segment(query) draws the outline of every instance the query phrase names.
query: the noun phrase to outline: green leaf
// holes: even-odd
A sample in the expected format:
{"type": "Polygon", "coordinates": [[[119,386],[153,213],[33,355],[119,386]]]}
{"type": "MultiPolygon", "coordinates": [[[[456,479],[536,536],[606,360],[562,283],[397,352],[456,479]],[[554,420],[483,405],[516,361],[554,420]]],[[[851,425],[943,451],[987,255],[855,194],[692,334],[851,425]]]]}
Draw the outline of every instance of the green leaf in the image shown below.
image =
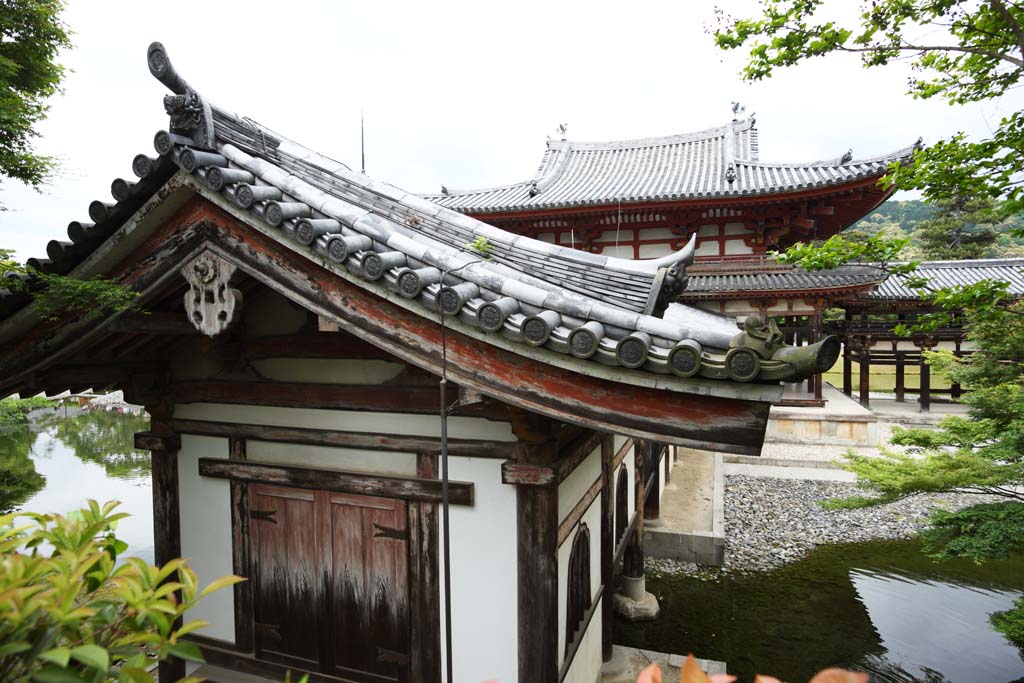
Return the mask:
{"type": "Polygon", "coordinates": [[[66,647],[58,647],[46,651],[39,654],[39,659],[55,664],[63,668],[66,668],[69,662],[70,656],[70,649],[66,647]]]}
{"type": "Polygon", "coordinates": [[[118,679],[119,683],[152,683],[152,677],[145,669],[136,667],[126,667],[121,668],[118,672],[118,679]]]}
{"type": "Polygon", "coordinates": [[[205,660],[199,647],[190,642],[185,641],[167,645],[167,652],[183,660],[201,663],[205,663],[205,660]]]}
{"type": "Polygon", "coordinates": [[[29,650],[32,648],[32,644],[25,641],[16,641],[14,642],[7,643],[0,645],[0,658],[8,656],[29,650]]]}
{"type": "Polygon", "coordinates": [[[234,575],[228,575],[219,578],[213,581],[200,592],[199,597],[201,598],[213,592],[221,589],[225,587],[245,581],[245,578],[234,575]]]}
{"type": "Polygon", "coordinates": [[[105,672],[109,670],[110,662],[109,653],[103,648],[99,646],[91,644],[87,644],[73,648],[70,653],[72,658],[85,665],[99,670],[105,672]]]}
{"type": "Polygon", "coordinates": [[[32,680],[38,683],[88,683],[88,681],[77,672],[60,667],[51,664],[47,664],[39,671],[32,675],[32,680]]]}

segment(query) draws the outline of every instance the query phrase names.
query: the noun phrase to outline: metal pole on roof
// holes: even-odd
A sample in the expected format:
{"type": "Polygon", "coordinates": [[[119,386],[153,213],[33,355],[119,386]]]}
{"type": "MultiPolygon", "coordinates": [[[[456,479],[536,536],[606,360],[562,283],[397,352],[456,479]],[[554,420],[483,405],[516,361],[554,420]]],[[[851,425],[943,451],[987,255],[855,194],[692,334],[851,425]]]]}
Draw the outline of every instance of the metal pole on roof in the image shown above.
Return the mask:
{"type": "Polygon", "coordinates": [[[361,130],[361,172],[364,176],[366,171],[365,158],[365,139],[364,116],[364,112],[361,108],[361,118],[360,122],[361,130]]]}

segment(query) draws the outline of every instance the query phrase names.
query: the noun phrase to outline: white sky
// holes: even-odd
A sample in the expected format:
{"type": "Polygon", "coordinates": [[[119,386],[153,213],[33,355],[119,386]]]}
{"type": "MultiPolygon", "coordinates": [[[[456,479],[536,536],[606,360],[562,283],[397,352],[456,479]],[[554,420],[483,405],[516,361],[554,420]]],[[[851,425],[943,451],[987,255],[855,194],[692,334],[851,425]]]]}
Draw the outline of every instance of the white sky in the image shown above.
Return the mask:
{"type": "MultiPolygon", "coordinates": [[[[1024,104],[1021,94],[967,108],[913,100],[904,94],[908,71],[902,67],[864,70],[855,57],[835,56],[782,71],[764,83],[741,84],[742,54],[717,51],[705,27],[713,18],[713,0],[658,2],[429,2],[230,2],[179,0],[175,2],[70,0],[65,19],[75,33],[74,46],[62,59],[73,70],[41,129],[40,151],[61,156],[63,169],[42,195],[9,181],[0,184],[0,200],[10,209],[0,214],[0,246],[17,249],[18,257],[44,256],[47,240],[65,237],[69,220],[85,220],[90,200],[110,201],[109,184],[117,176],[133,179],[129,162],[139,152],[153,154],[152,135],[168,123],[161,106],[165,88],[149,75],[144,56],[151,40],[162,40],[179,72],[199,92],[223,108],[254,119],[308,147],[359,168],[359,110],[366,109],[367,174],[412,191],[429,192],[503,184],[532,177],[555,124],[568,121],[570,140],[609,140],[686,132],[723,124],[731,118],[730,101],[739,100],[757,114],[762,160],[832,159],[852,147],[855,157],[878,155],[909,145],[922,135],[927,143],[961,130],[984,136],[1004,116],[1024,104]]],[[[740,14],[753,3],[723,0],[719,4],[740,14]]]]}

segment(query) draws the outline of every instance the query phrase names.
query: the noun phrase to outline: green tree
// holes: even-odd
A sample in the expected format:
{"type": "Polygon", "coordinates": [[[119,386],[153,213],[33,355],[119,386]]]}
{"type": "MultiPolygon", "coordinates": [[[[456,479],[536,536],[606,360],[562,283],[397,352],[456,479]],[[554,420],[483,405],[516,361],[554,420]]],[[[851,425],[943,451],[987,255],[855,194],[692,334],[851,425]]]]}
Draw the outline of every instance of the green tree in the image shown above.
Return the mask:
{"type": "Polygon", "coordinates": [[[69,417],[56,415],[50,420],[55,430],[55,436],[72,449],[77,457],[84,462],[100,465],[108,476],[124,479],[133,479],[151,474],[151,460],[149,452],[134,449],[134,434],[149,429],[149,419],[145,416],[131,416],[105,411],[91,411],[69,417]]]}
{"type": "MultiPolygon", "coordinates": [[[[761,17],[734,18],[717,9],[719,23],[713,38],[722,49],[748,48],[749,58],[742,74],[747,81],[768,78],[777,69],[836,52],[859,53],[866,67],[878,67],[909,58],[916,74],[909,81],[909,93],[916,98],[942,98],[955,105],[997,98],[1018,85],[1024,73],[1024,5],[1004,0],[876,0],[864,6],[856,26],[844,26],[824,15],[828,8],[823,0],[763,0],[761,17]]],[[[1005,215],[1023,209],[1020,151],[1024,149],[1024,112],[1017,111],[1002,120],[988,139],[972,140],[960,132],[916,152],[912,164],[895,164],[886,181],[897,188],[921,190],[927,200],[953,200],[963,196],[1001,200],[1005,215]]]]}
{"type": "MultiPolygon", "coordinates": [[[[859,260],[879,263],[891,273],[903,275],[938,311],[923,319],[919,331],[945,324],[951,314],[962,313],[967,321],[967,333],[979,350],[964,361],[945,354],[932,354],[927,361],[973,390],[965,400],[970,406],[970,419],[948,419],[938,431],[909,430],[896,436],[896,441],[917,451],[911,455],[894,454],[873,461],[854,456],[851,465],[861,484],[878,492],[877,501],[890,500],[922,491],[978,490],[1001,496],[1005,501],[936,516],[924,539],[936,554],[972,557],[981,560],[1024,549],[1024,500],[1016,491],[1024,480],[1024,308],[1007,295],[1008,282],[984,281],[971,286],[937,288],[913,274],[916,263],[896,263],[907,238],[887,239],[879,234],[860,242],[836,236],[819,246],[795,245],[782,258],[814,270],[859,260]]],[[[715,41],[723,49],[749,48],[749,58],[742,75],[749,80],[766,79],[775,69],[836,52],[859,53],[866,67],[880,67],[899,59],[910,59],[915,70],[908,92],[916,98],[940,97],[955,105],[997,98],[1018,85],[1024,72],[1024,5],[1004,0],[876,0],[864,5],[856,26],[844,26],[823,16],[824,0],[763,0],[763,16],[746,19],[727,17],[720,11],[715,41]]],[[[955,202],[963,197],[997,202],[1000,217],[1021,213],[1024,170],[1024,111],[1005,117],[988,139],[970,140],[962,132],[915,152],[912,163],[894,165],[882,183],[898,189],[921,191],[930,203],[955,202]]],[[[1011,639],[1024,633],[1024,609],[1017,608],[995,618],[996,625],[1011,639]]]]}
{"type": "Polygon", "coordinates": [[[919,249],[922,256],[927,259],[961,260],[982,258],[988,254],[998,238],[998,226],[1000,222],[995,201],[989,198],[983,199],[959,198],[955,200],[943,200],[936,202],[938,210],[932,217],[918,224],[912,232],[911,240],[919,249]]]}
{"type": "Polygon", "coordinates": [[[16,509],[45,485],[45,477],[36,471],[34,463],[29,455],[37,434],[26,425],[0,427],[0,514],[6,514],[16,509]]]}
{"type": "Polygon", "coordinates": [[[38,190],[52,173],[56,163],[53,158],[39,153],[34,149],[37,124],[45,118],[49,110],[48,98],[58,92],[65,69],[55,61],[59,51],[70,46],[69,31],[59,17],[65,5],[62,0],[0,0],[0,176],[20,181],[38,190]]]}
{"type": "Polygon", "coordinates": [[[114,536],[113,525],[126,514],[114,512],[117,502],[100,505],[90,500],[87,507],[67,516],[29,513],[0,516],[0,638],[0,680],[12,683],[152,683],[151,665],[171,657],[202,662],[200,649],[182,638],[207,624],[201,620],[183,621],[188,611],[207,594],[243,580],[234,576],[221,577],[200,591],[196,575],[183,559],[174,559],[162,567],[151,566],[134,557],[118,564],[117,556],[126,546],[114,536]]]}

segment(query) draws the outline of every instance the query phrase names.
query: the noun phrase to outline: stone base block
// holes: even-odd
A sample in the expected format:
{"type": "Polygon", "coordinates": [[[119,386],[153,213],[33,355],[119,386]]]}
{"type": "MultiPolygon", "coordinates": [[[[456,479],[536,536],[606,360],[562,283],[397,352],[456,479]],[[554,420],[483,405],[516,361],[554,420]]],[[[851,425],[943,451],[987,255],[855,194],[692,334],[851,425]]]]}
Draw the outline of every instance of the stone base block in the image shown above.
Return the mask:
{"type": "Polygon", "coordinates": [[[655,619],[661,611],[656,596],[645,591],[645,581],[643,577],[637,578],[623,577],[622,591],[617,593],[613,597],[613,612],[624,620],[633,622],[640,621],[647,621],[655,619]]]}
{"type": "Polygon", "coordinates": [[[635,680],[626,651],[621,648],[613,647],[613,651],[612,658],[608,661],[603,663],[600,670],[599,683],[634,683],[635,680]]]}

